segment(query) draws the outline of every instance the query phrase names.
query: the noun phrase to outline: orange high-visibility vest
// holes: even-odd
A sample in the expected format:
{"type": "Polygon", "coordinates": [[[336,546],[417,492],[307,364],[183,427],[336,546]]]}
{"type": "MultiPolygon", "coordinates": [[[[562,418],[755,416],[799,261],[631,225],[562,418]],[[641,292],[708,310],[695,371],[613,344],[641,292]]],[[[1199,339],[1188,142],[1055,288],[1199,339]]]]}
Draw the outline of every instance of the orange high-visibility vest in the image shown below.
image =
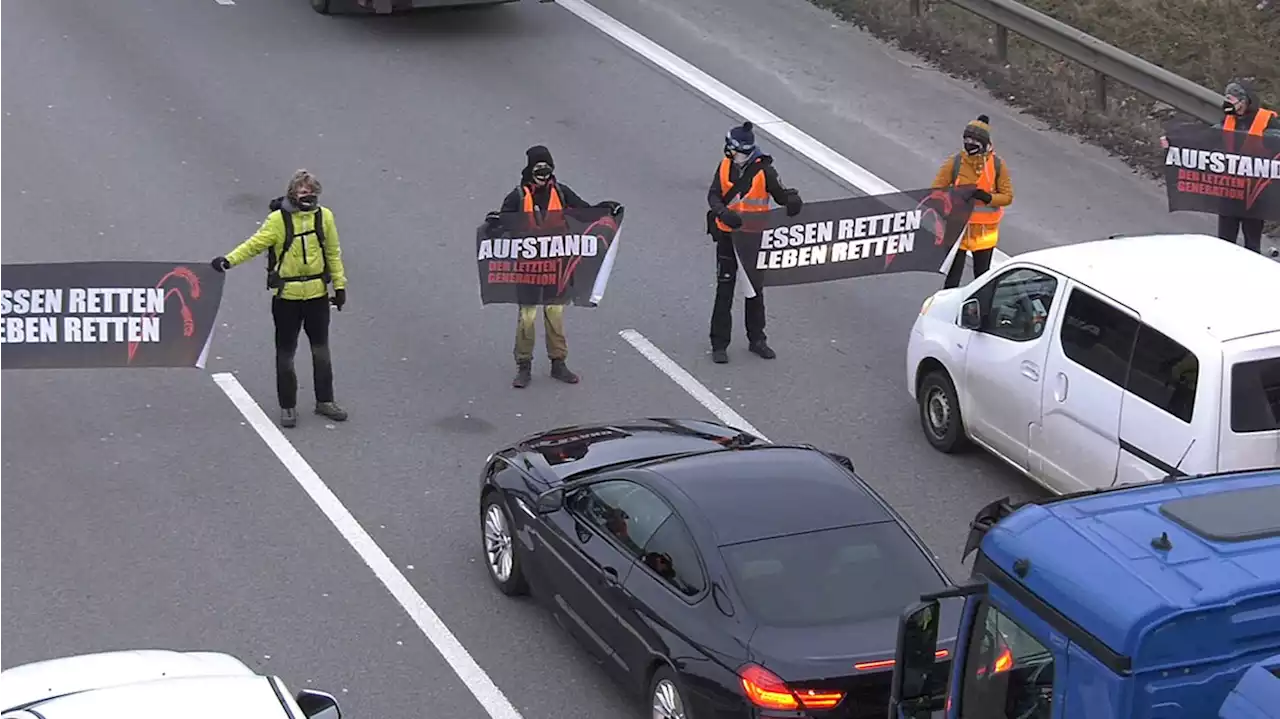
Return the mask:
{"type": "MultiPolygon", "coordinates": [[[[768,212],[770,208],[770,199],[767,189],[764,171],[758,171],[753,178],[749,190],[727,205],[729,209],[739,214],[753,212],[768,212]]],[[[721,162],[719,168],[719,179],[722,196],[728,193],[733,184],[730,180],[730,169],[732,160],[726,157],[721,162]]],[[[716,224],[721,231],[728,233],[734,231],[717,217],[716,224]]]]}
{"type": "MultiPolygon", "coordinates": [[[[1272,119],[1276,114],[1273,110],[1259,109],[1249,129],[1247,134],[1254,137],[1261,137],[1272,119]]],[[[1236,116],[1232,113],[1224,119],[1223,128],[1224,132],[1234,132],[1236,128],[1236,116]]],[[[1236,152],[1234,135],[1225,135],[1228,152],[1236,152]]],[[[1262,149],[1256,146],[1257,141],[1250,139],[1245,142],[1246,151],[1262,149]]]]}
{"type": "MultiPolygon", "coordinates": [[[[998,225],[1004,213],[1004,207],[992,207],[980,201],[976,201],[960,244],[960,251],[979,251],[995,247],[998,241],[998,225]]],[[[976,184],[978,188],[995,195],[997,166],[1001,164],[993,152],[987,158],[976,184]]],[[[957,154],[954,161],[953,178],[953,187],[958,180],[961,157],[957,154]]]]}
{"type": "MultiPolygon", "coordinates": [[[[1262,136],[1266,128],[1270,122],[1277,114],[1273,111],[1265,109],[1260,109],[1256,114],[1254,119],[1248,131],[1248,135],[1258,136],[1262,136]]],[[[1226,117],[1224,121],[1223,129],[1229,132],[1235,131],[1236,125],[1236,116],[1232,114],[1226,117]]]]}
{"type": "MultiPolygon", "coordinates": [[[[522,211],[529,215],[535,226],[541,224],[537,215],[532,192],[528,186],[522,186],[523,192],[523,202],[522,211]]],[[[549,189],[549,194],[548,205],[544,214],[563,211],[563,206],[558,189],[553,184],[549,189]]]]}

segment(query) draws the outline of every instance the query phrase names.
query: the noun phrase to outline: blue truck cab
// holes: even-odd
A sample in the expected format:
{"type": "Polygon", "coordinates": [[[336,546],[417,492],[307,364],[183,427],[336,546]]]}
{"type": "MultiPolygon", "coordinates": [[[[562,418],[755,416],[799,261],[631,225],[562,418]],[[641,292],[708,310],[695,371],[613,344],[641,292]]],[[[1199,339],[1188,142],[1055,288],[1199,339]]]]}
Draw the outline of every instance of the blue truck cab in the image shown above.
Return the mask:
{"type": "Polygon", "coordinates": [[[889,719],[980,719],[1280,719],[1280,496],[1280,468],[1173,479],[1059,496],[1014,506],[1005,499],[984,507],[973,520],[964,556],[976,551],[970,582],[925,597],[902,614],[889,710],[889,719]],[[939,601],[964,601],[950,674],[933,659],[938,632],[939,601]]]}

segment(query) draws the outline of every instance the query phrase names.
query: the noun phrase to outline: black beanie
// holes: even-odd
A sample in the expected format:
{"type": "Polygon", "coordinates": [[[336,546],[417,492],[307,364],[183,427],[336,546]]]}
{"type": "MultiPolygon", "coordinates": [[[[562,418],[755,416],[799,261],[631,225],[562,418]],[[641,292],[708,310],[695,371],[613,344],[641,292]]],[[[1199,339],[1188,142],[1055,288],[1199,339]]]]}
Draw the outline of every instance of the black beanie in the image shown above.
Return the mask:
{"type": "Polygon", "coordinates": [[[551,154],[547,147],[542,145],[536,145],[529,148],[526,152],[527,159],[526,170],[531,170],[534,165],[540,162],[545,162],[554,169],[554,162],[551,154]]]}

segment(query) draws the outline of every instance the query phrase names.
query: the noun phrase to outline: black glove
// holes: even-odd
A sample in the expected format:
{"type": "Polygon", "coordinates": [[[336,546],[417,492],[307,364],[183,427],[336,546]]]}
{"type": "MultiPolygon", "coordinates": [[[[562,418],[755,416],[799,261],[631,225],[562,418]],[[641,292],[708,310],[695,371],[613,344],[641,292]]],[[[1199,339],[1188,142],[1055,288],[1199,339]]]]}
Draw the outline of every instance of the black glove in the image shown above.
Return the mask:
{"type": "Polygon", "coordinates": [[[800,213],[803,207],[803,202],[798,192],[794,190],[790,190],[785,206],[788,216],[794,216],[800,213]]]}
{"type": "Polygon", "coordinates": [[[741,228],[743,222],[741,217],[737,212],[727,209],[720,215],[719,219],[726,225],[733,229],[741,228]]]}
{"type": "Polygon", "coordinates": [[[329,301],[341,312],[346,301],[346,289],[336,289],[334,296],[329,301]]]}
{"type": "Polygon", "coordinates": [[[221,273],[228,269],[230,269],[232,265],[224,256],[218,256],[212,260],[210,264],[214,270],[221,273]]]}
{"type": "Polygon", "coordinates": [[[485,218],[485,223],[490,227],[494,227],[501,224],[501,213],[498,211],[490,211],[485,218]]]}
{"type": "Polygon", "coordinates": [[[981,189],[975,189],[971,194],[972,199],[981,201],[989,204],[993,199],[991,194],[981,189]]]}

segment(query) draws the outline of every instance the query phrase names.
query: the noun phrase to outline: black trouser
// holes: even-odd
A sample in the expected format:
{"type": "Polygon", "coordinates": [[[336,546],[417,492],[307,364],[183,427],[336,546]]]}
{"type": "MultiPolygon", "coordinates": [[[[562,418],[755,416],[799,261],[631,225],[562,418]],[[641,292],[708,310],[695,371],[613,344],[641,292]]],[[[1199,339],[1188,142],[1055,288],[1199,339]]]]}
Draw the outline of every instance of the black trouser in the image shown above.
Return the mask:
{"type": "MultiPolygon", "coordinates": [[[[713,350],[726,349],[730,343],[732,332],[732,309],[738,269],[738,263],[731,236],[717,230],[713,236],[716,250],[716,284],[715,297],[710,326],[710,341],[713,350]]],[[[762,287],[756,287],[756,297],[745,298],[745,321],[747,340],[752,343],[765,341],[765,308],[762,287]]]]}
{"type": "Polygon", "coordinates": [[[332,363],[328,343],[330,313],[328,295],[307,300],[289,300],[272,297],[272,315],[275,327],[276,369],[278,402],[282,409],[294,409],[297,402],[297,379],[294,363],[300,332],[305,330],[311,349],[316,402],[330,402],[334,399],[332,363]]]}
{"type": "MultiPolygon", "coordinates": [[[[948,270],[944,284],[944,288],[954,288],[960,285],[966,262],[966,251],[958,250],[951,265],[948,270]]],[[[995,247],[971,252],[973,259],[975,278],[989,270],[995,247]]]]}
{"type": "Polygon", "coordinates": [[[1235,244],[1238,233],[1243,232],[1245,248],[1255,252],[1261,253],[1261,238],[1264,222],[1260,219],[1219,216],[1218,221],[1218,236],[1222,239],[1235,244]]]}

